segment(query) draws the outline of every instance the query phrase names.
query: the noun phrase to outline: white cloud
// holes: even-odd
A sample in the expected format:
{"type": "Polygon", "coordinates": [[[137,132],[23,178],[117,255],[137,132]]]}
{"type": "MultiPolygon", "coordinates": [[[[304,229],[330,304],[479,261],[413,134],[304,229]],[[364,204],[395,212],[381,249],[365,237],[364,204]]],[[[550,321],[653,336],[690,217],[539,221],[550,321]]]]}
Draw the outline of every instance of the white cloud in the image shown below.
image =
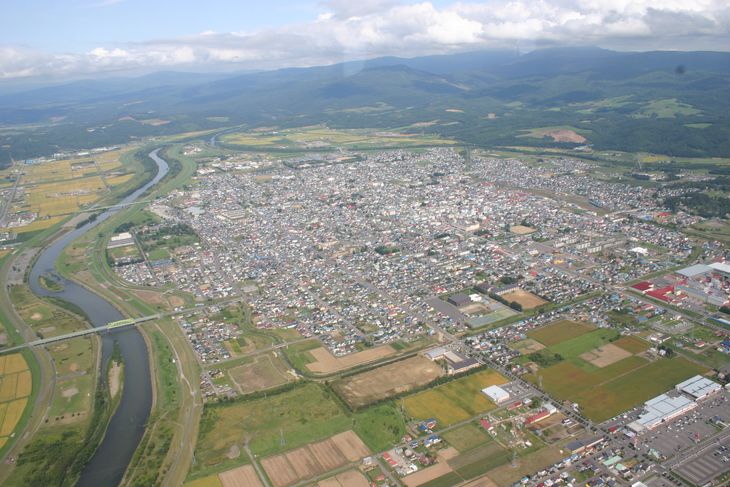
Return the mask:
{"type": "Polygon", "coordinates": [[[586,44],[637,49],[709,49],[730,50],[730,4],[725,0],[570,0],[490,0],[482,2],[459,2],[446,7],[436,7],[431,2],[405,3],[394,0],[330,0],[320,3],[322,10],[315,20],[309,22],[245,33],[220,33],[208,31],[189,37],[113,46],[101,46],[85,53],[67,54],[46,53],[11,47],[0,47],[0,79],[49,74],[64,76],[130,70],[150,70],[164,68],[188,68],[209,69],[225,67],[266,69],[284,66],[304,66],[386,55],[410,56],[486,48],[543,45],[579,45],[586,44]]]}

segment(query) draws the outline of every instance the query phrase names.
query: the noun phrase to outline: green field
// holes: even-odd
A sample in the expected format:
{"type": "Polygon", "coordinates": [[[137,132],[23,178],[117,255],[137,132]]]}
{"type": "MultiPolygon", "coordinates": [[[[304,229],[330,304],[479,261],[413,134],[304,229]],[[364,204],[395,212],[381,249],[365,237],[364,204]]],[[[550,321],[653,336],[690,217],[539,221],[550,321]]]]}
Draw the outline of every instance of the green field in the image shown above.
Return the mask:
{"type": "Polygon", "coordinates": [[[558,344],[572,338],[578,337],[596,328],[586,323],[567,320],[561,320],[546,326],[538,328],[529,332],[527,336],[540,342],[547,347],[558,344]]]}
{"type": "Polygon", "coordinates": [[[407,397],[401,400],[405,410],[411,417],[421,420],[435,418],[441,426],[450,425],[488,411],[496,407],[481,391],[484,387],[506,383],[507,379],[495,371],[485,370],[407,397]]]}
{"type": "Polygon", "coordinates": [[[691,105],[679,102],[675,97],[670,99],[666,99],[654,100],[645,104],[641,110],[633,116],[636,118],[649,118],[653,117],[660,118],[675,118],[679,115],[684,116],[700,115],[702,111],[695,108],[691,105]]]}
{"type": "Polygon", "coordinates": [[[352,422],[326,389],[314,383],[307,383],[282,393],[263,398],[211,406],[206,407],[201,424],[201,430],[195,454],[200,468],[214,466],[226,460],[229,449],[235,445],[241,446],[248,439],[251,450],[259,456],[263,456],[298,447],[311,442],[323,439],[348,429],[352,426],[352,422]],[[281,444],[282,435],[285,443],[283,448],[281,444]]]}
{"type": "Polygon", "coordinates": [[[538,384],[538,376],[542,376],[543,389],[560,400],[568,400],[579,404],[584,415],[593,421],[603,421],[614,416],[672,388],[676,384],[694,375],[705,373],[708,369],[680,357],[671,359],[659,359],[652,362],[637,356],[632,356],[602,368],[581,367],[570,361],[565,361],[541,370],[535,375],[527,375],[529,381],[538,384]]]}
{"type": "Polygon", "coordinates": [[[462,453],[472,449],[491,439],[481,426],[474,423],[470,423],[449,431],[443,434],[443,438],[452,446],[462,453]]]}
{"type": "Polygon", "coordinates": [[[376,452],[385,450],[393,445],[398,443],[405,433],[405,422],[399,410],[391,403],[387,403],[373,407],[361,412],[354,414],[354,425],[353,429],[355,432],[371,450],[376,452]]]}
{"type": "Polygon", "coordinates": [[[581,354],[595,349],[617,338],[620,334],[614,329],[601,328],[594,330],[572,339],[547,347],[551,352],[559,354],[568,360],[572,360],[577,359],[581,354]]]}
{"type": "Polygon", "coordinates": [[[646,341],[642,339],[635,336],[624,336],[613,342],[613,344],[631,353],[636,354],[643,352],[650,348],[650,344],[646,341]]]}

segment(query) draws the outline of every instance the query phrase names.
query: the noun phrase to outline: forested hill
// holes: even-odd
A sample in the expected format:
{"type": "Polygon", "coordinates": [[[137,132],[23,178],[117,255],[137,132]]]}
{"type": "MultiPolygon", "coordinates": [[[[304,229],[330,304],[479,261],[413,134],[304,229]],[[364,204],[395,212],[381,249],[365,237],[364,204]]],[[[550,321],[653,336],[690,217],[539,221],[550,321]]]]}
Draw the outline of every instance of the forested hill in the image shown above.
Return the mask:
{"type": "Polygon", "coordinates": [[[730,52],[661,52],[629,53],[590,48],[563,48],[536,51],[521,55],[513,52],[493,51],[405,59],[392,57],[320,67],[291,69],[234,75],[161,73],[138,78],[81,81],[0,96],[0,163],[63,150],[126,142],[131,138],[245,124],[285,127],[325,122],[334,127],[384,127],[415,132],[433,132],[481,145],[572,145],[589,144],[598,149],[653,152],[679,156],[730,156],[730,52]]]}

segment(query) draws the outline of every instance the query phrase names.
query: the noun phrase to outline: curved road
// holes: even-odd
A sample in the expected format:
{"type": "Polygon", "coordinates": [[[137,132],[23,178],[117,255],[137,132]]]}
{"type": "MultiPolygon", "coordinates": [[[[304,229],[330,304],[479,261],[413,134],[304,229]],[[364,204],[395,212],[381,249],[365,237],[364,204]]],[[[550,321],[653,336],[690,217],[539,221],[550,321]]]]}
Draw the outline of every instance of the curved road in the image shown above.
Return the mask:
{"type": "MultiPolygon", "coordinates": [[[[144,433],[152,403],[152,389],[148,351],[141,333],[133,326],[105,333],[102,337],[101,370],[105,371],[116,341],[125,364],[125,383],[119,405],[111,419],[103,440],[82,473],[77,485],[82,487],[113,486],[119,484],[144,433]]],[[[123,206],[135,200],[164,177],[169,169],[168,164],[158,156],[159,148],[148,154],[157,164],[158,171],[154,178],[122,200],[119,206],[108,209],[94,220],[60,237],[43,250],[30,271],[29,284],[35,294],[59,298],[76,305],[84,311],[95,328],[126,318],[110,302],[77,283],[59,276],[55,270],[55,263],[65,247],[78,237],[89,231],[121,210],[123,206]],[[46,289],[38,283],[41,275],[50,275],[64,286],[63,291],[53,292],[46,289]]],[[[105,384],[106,378],[102,372],[100,381],[105,384]]]]}

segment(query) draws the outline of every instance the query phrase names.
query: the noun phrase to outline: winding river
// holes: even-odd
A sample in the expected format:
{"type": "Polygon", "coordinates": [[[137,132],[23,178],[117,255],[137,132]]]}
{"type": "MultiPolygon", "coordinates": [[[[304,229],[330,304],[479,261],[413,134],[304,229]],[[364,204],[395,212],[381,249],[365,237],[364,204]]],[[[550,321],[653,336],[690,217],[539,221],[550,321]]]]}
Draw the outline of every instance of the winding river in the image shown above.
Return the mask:
{"type": "MultiPolygon", "coordinates": [[[[141,333],[134,326],[102,334],[101,367],[104,372],[113,351],[114,342],[117,342],[125,365],[123,390],[119,405],[111,419],[102,442],[81,474],[77,486],[85,487],[114,486],[119,484],[142,437],[150,413],[152,401],[152,389],[148,351],[141,333]]],[[[66,246],[124,208],[114,207],[103,212],[97,219],[63,235],[43,250],[30,271],[29,281],[32,291],[39,296],[52,296],[74,304],[84,311],[94,327],[126,318],[109,301],[75,282],[63,278],[55,272],[55,263],[66,246]],[[64,286],[61,292],[51,292],[39,284],[39,276],[50,274],[64,286]]],[[[158,171],[154,178],[119,202],[125,204],[133,202],[149,188],[161,180],[168,172],[169,166],[158,154],[159,148],[148,154],[157,165],[158,171]]]]}

